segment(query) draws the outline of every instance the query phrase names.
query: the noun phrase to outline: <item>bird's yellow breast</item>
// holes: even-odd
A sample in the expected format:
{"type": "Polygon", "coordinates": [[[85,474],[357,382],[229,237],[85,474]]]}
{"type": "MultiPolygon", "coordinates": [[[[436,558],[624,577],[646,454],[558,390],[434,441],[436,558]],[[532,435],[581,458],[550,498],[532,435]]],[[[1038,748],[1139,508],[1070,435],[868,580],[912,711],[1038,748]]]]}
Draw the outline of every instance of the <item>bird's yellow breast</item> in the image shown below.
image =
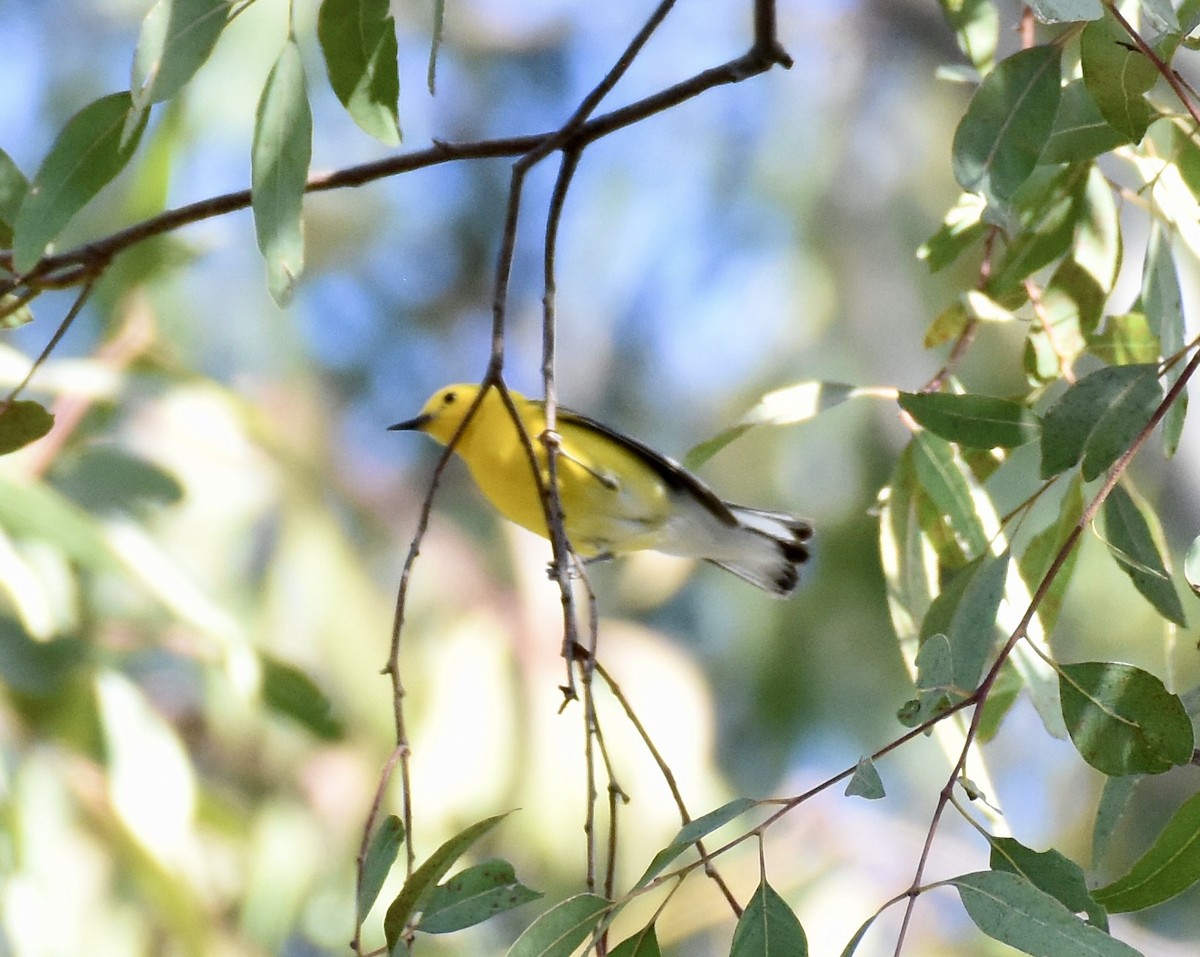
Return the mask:
{"type": "MultiPolygon", "coordinates": [[[[560,441],[556,467],[566,533],[576,551],[584,557],[654,547],[670,514],[669,491],[659,475],[620,444],[566,414],[557,422],[560,441]]],[[[514,422],[497,393],[487,395],[456,448],[482,492],[501,515],[547,538],[545,514],[527,452],[514,422]]],[[[545,429],[545,416],[540,404],[513,395],[544,483],[548,482],[546,452],[540,438],[545,429]]]]}

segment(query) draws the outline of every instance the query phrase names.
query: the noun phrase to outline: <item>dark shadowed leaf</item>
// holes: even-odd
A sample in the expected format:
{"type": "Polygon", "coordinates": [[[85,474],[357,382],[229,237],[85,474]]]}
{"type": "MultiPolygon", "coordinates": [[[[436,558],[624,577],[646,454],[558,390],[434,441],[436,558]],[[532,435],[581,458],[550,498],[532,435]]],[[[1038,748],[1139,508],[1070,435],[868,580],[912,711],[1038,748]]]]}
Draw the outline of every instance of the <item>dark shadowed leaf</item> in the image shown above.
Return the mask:
{"type": "Polygon", "coordinates": [[[808,950],[807,940],[801,924],[787,904],[764,878],[737,922],[730,951],[730,957],[806,957],[808,950]]]}
{"type": "Polygon", "coordinates": [[[47,641],[33,640],[18,622],[0,614],[0,684],[22,695],[47,696],[59,690],[70,674],[87,660],[88,646],[77,638],[62,637],[47,641]]]}
{"type": "Polygon", "coordinates": [[[971,394],[931,393],[900,393],[899,403],[918,423],[948,441],[976,448],[1015,447],[1033,440],[1039,435],[1039,424],[1032,412],[1020,403],[1007,399],[971,394]]]}
{"type": "Polygon", "coordinates": [[[922,637],[944,634],[953,653],[953,686],[962,693],[970,693],[977,685],[994,643],[998,609],[1004,594],[1009,556],[1007,552],[999,556],[987,553],[960,570],[934,601],[922,624],[922,637]]]}
{"type": "Polygon", "coordinates": [[[1182,626],[1186,626],[1186,616],[1168,569],[1159,551],[1147,516],[1124,487],[1117,485],[1104,502],[1105,532],[1110,552],[1141,594],[1166,618],[1182,626]]]}
{"type": "Polygon", "coordinates": [[[479,923],[503,912],[540,898],[542,894],[523,885],[517,880],[513,866],[505,860],[493,859],[463,870],[436,888],[423,905],[417,930],[433,934],[450,933],[479,923]]]}
{"type": "Polygon", "coordinates": [[[1144,96],[1159,78],[1156,68],[1131,42],[1129,36],[1113,18],[1105,17],[1090,22],[1083,31],[1080,43],[1080,52],[1084,82],[1104,119],[1125,138],[1136,143],[1143,138],[1153,113],[1144,96]]]}
{"type": "Polygon", "coordinates": [[[398,119],[399,83],[395,23],[389,12],[389,0],[323,0],[318,15],[317,30],[331,85],[335,93],[360,128],[388,145],[398,145],[401,137],[398,119]]]}
{"type": "Polygon", "coordinates": [[[1104,117],[1083,80],[1077,79],[1066,84],[1063,88],[1052,132],[1040,161],[1049,164],[1081,162],[1097,157],[1129,141],[1130,137],[1113,128],[1104,117]]]}
{"type": "Polygon", "coordinates": [[[928,432],[920,432],[914,436],[910,446],[915,474],[921,487],[936,508],[939,522],[948,522],[969,556],[980,555],[987,547],[987,537],[977,512],[965,465],[948,442],[928,432]]]}
{"type": "Polygon", "coordinates": [[[1200,880],[1200,794],[1196,794],[1184,803],[1169,820],[1150,849],[1137,861],[1126,875],[1094,892],[1095,898],[1112,912],[1126,912],[1145,909],[1177,896],[1200,880]]]}
{"type": "MultiPolygon", "coordinates": [[[[1159,340],[1161,354],[1165,359],[1183,350],[1186,336],[1182,298],[1176,267],[1168,238],[1161,224],[1153,221],[1143,272],[1141,303],[1150,330],[1159,340]]],[[[1173,455],[1178,446],[1181,435],[1188,402],[1188,393],[1183,391],[1164,416],[1162,423],[1164,449],[1167,455],[1173,455]]],[[[1165,372],[1166,383],[1168,387],[1177,380],[1182,371],[1182,362],[1165,372]]]]}
{"type": "Polygon", "coordinates": [[[591,936],[604,912],[611,906],[611,902],[597,895],[584,893],[564,900],[536,918],[517,939],[507,953],[506,957],[570,957],[579,945],[591,936]]]}
{"type": "Polygon", "coordinates": [[[6,151],[0,148],[0,247],[10,246],[12,239],[12,228],[29,187],[28,180],[6,151]]]}
{"type": "Polygon", "coordinates": [[[402,845],[404,838],[404,827],[400,818],[395,815],[389,815],[379,827],[371,841],[364,860],[362,876],[357,895],[357,918],[360,924],[366,918],[374,904],[402,845]]]}
{"type": "Polygon", "coordinates": [[[1103,861],[1112,837],[1128,806],[1136,786],[1141,779],[1141,775],[1115,776],[1106,777],[1093,824],[1092,843],[1092,869],[1098,868],[1103,861]]]}
{"type": "Polygon", "coordinates": [[[620,943],[609,952],[609,957],[661,957],[661,950],[658,943],[654,923],[652,922],[635,934],[620,943]]]}
{"type": "Polygon", "coordinates": [[[54,425],[54,416],[37,402],[26,400],[13,401],[9,406],[0,405],[0,455],[7,454],[23,447],[46,435],[54,425]]]}
{"type": "Polygon", "coordinates": [[[639,887],[645,886],[664,870],[666,866],[688,848],[711,832],[728,823],[755,806],[757,802],[749,798],[737,798],[722,806],[695,819],[683,826],[672,841],[655,855],[646,871],[634,886],[639,887]]]}
{"type": "Polygon", "coordinates": [[[331,704],[327,696],[308,675],[293,665],[268,655],[262,655],[263,677],[262,692],[264,704],[276,713],[287,716],[323,740],[339,740],[343,735],[342,723],[331,715],[331,704]]]}
{"type": "Polygon", "coordinates": [[[1191,722],[1179,698],[1168,692],[1157,677],[1130,665],[1101,662],[1085,662],[1060,666],[1060,692],[1064,719],[1073,742],[1085,761],[1105,774],[1113,776],[1161,773],[1191,760],[1194,743],[1191,722]]]}
{"type": "Polygon", "coordinates": [[[1036,887],[1058,900],[1072,913],[1087,912],[1092,923],[1103,930],[1107,930],[1106,914],[1089,892],[1084,874],[1080,866],[1056,850],[1038,851],[1029,848],[1012,838],[988,836],[992,848],[989,864],[993,870],[1011,872],[1023,877],[1036,887]]]}
{"type": "Polygon", "coordinates": [[[132,112],[132,102],[128,91],[107,96],[93,102],[74,115],[59,134],[34,178],[14,223],[13,255],[16,272],[23,273],[33,267],[62,229],[126,164],[136,148],[145,124],[145,116],[126,132],[126,122],[132,112]]]}
{"type": "Polygon", "coordinates": [[[861,797],[870,800],[880,799],[887,796],[879,774],[872,761],[868,758],[862,758],[858,763],[852,776],[844,792],[846,796],[861,797]]]}
{"type": "Polygon", "coordinates": [[[1000,206],[1006,205],[1033,170],[1051,132],[1060,94],[1060,50],[1055,46],[1040,46],[1018,52],[1001,62],[983,79],[955,133],[953,148],[953,165],[956,178],[964,190],[980,193],[1000,206]]]}

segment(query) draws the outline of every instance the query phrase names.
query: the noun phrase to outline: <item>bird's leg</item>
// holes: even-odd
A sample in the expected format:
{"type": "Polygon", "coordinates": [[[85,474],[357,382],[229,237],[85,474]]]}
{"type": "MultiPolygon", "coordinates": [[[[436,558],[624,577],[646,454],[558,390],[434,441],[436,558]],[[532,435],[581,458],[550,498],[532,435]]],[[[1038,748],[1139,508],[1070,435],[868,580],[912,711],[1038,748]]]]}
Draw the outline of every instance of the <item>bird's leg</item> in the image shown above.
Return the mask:
{"type": "MultiPolygon", "coordinates": [[[[584,558],[580,558],[579,560],[584,566],[613,560],[616,556],[611,552],[604,552],[584,558]]],[[[551,560],[547,565],[547,575],[550,580],[555,581],[558,579],[557,563],[551,560]]],[[[574,580],[581,578],[581,573],[579,569],[573,566],[568,569],[568,577],[574,580]]]]}

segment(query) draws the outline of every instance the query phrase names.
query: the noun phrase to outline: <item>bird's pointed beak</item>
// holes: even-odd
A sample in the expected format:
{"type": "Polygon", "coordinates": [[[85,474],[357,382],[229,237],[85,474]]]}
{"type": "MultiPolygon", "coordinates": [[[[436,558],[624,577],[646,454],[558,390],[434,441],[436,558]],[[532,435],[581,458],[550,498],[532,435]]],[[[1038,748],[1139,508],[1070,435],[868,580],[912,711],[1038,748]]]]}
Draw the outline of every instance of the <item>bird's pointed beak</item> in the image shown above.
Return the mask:
{"type": "Polygon", "coordinates": [[[429,423],[433,417],[431,414],[425,413],[414,418],[394,424],[388,427],[387,431],[422,431],[429,423]]]}

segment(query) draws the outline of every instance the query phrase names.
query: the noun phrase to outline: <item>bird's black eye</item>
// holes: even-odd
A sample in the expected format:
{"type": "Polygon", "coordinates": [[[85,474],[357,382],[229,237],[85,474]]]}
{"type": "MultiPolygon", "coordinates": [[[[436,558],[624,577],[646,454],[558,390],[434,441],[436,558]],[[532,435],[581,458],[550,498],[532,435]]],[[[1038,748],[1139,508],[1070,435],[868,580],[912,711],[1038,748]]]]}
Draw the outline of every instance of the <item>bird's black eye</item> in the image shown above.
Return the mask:
{"type": "Polygon", "coordinates": [[[456,392],[452,391],[447,391],[443,397],[443,404],[448,405],[453,404],[457,398],[456,392]]]}

